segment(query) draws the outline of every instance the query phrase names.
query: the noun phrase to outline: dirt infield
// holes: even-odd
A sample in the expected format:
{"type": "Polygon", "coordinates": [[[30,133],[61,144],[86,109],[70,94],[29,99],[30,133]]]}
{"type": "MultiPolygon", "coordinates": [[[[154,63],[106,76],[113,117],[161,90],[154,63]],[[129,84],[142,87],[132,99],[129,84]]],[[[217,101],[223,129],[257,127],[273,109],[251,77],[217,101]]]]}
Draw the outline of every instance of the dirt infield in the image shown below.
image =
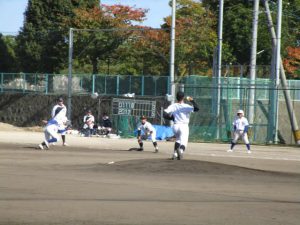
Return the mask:
{"type": "Polygon", "coordinates": [[[183,161],[170,161],[172,142],[159,142],[160,153],[154,154],[151,143],[145,143],[145,152],[127,151],[137,145],[136,140],[129,140],[67,136],[69,147],[64,147],[58,144],[49,150],[37,150],[36,146],[43,138],[42,133],[21,131],[0,131],[0,225],[34,225],[81,224],[92,225],[96,224],[115,225],[211,225],[251,225],[255,224],[260,225],[297,225],[300,220],[300,159],[299,148],[253,146],[253,154],[248,155],[243,146],[238,146],[237,151],[231,154],[226,153],[228,145],[216,144],[190,143],[183,161]]]}

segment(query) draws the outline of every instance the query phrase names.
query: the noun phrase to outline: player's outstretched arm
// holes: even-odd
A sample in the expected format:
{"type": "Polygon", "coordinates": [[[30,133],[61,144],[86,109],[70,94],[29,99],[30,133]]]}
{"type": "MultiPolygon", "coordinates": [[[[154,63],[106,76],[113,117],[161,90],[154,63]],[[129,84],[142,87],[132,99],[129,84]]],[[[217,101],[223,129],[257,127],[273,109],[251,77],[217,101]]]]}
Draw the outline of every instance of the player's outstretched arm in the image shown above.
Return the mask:
{"type": "Polygon", "coordinates": [[[190,103],[191,101],[191,105],[192,104],[194,108],[194,112],[200,111],[199,110],[199,108],[197,104],[192,97],[188,96],[187,99],[190,103]]]}

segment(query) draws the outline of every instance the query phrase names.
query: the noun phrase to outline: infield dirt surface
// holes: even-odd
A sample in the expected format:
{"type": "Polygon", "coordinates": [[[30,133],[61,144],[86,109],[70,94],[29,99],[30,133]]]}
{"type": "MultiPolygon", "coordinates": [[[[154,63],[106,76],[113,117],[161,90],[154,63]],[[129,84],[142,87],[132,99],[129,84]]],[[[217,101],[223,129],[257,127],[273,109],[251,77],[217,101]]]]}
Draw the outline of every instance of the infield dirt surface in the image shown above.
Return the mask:
{"type": "Polygon", "coordinates": [[[113,225],[253,225],[298,225],[300,220],[300,147],[253,146],[253,154],[247,154],[244,145],[238,145],[234,153],[227,153],[228,144],[190,143],[183,160],[177,161],[170,160],[173,147],[173,142],[159,142],[160,153],[154,154],[151,142],[145,142],[145,152],[129,151],[130,148],[137,147],[136,139],[112,139],[95,137],[90,138],[68,135],[67,140],[70,146],[64,147],[59,143],[48,150],[37,150],[37,146],[43,139],[43,133],[20,130],[0,131],[0,225],[82,225],[94,225],[98,224],[113,225]]]}

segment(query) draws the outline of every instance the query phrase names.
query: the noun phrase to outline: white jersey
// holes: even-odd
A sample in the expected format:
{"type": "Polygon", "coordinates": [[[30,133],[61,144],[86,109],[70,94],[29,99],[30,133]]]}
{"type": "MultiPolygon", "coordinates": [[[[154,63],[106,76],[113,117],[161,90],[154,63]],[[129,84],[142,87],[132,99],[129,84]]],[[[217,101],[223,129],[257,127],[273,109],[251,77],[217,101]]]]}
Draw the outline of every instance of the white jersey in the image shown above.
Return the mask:
{"type": "Polygon", "coordinates": [[[67,109],[65,105],[60,105],[58,104],[54,106],[52,110],[51,115],[52,119],[54,119],[60,124],[62,124],[64,121],[66,117],[67,109]]]}
{"type": "Polygon", "coordinates": [[[93,115],[85,115],[83,120],[84,124],[84,128],[83,126],[84,129],[88,128],[92,129],[94,125],[94,122],[95,120],[93,115]]]}
{"type": "Polygon", "coordinates": [[[190,117],[190,113],[194,111],[194,107],[188,104],[184,103],[175,103],[171,105],[166,109],[164,110],[166,113],[171,114],[174,116],[174,123],[177,124],[188,124],[189,122],[190,117]]]}
{"type": "Polygon", "coordinates": [[[150,122],[146,121],[144,124],[140,124],[140,127],[139,125],[138,130],[139,130],[143,131],[146,135],[147,134],[151,132],[155,132],[155,129],[150,122]]]}
{"type": "Polygon", "coordinates": [[[245,127],[250,125],[249,124],[249,123],[247,119],[248,118],[242,117],[241,118],[237,116],[234,119],[233,124],[236,128],[236,130],[240,131],[244,131],[245,127]]]}

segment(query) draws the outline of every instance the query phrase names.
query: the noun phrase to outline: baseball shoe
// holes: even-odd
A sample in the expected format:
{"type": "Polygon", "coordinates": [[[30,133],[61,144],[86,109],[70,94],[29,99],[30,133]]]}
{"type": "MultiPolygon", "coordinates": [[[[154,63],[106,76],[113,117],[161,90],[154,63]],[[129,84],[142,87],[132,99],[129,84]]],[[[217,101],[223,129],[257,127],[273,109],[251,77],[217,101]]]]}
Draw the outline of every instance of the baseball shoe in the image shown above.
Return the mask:
{"type": "Polygon", "coordinates": [[[230,150],[228,150],[226,151],[230,153],[234,151],[232,149],[228,149],[230,150]]]}
{"type": "Polygon", "coordinates": [[[38,145],[39,149],[43,150],[44,148],[42,144],[40,144],[38,145]]]}
{"type": "Polygon", "coordinates": [[[173,152],[175,153],[173,154],[171,159],[173,160],[177,160],[178,159],[178,155],[177,152],[173,152]]]}
{"type": "Polygon", "coordinates": [[[145,149],[141,148],[138,148],[137,151],[143,151],[145,149]]]}
{"type": "Polygon", "coordinates": [[[44,141],[46,148],[49,149],[49,143],[46,141],[44,141]]]}
{"type": "Polygon", "coordinates": [[[157,146],[155,149],[155,153],[158,153],[159,150],[157,146]]]}
{"type": "Polygon", "coordinates": [[[65,143],[63,143],[63,146],[69,146],[69,144],[65,143]]]}
{"type": "Polygon", "coordinates": [[[249,154],[253,153],[249,150],[246,152],[249,154]]]}
{"type": "Polygon", "coordinates": [[[179,160],[183,159],[183,151],[180,149],[176,149],[177,155],[177,159],[179,160]]]}

